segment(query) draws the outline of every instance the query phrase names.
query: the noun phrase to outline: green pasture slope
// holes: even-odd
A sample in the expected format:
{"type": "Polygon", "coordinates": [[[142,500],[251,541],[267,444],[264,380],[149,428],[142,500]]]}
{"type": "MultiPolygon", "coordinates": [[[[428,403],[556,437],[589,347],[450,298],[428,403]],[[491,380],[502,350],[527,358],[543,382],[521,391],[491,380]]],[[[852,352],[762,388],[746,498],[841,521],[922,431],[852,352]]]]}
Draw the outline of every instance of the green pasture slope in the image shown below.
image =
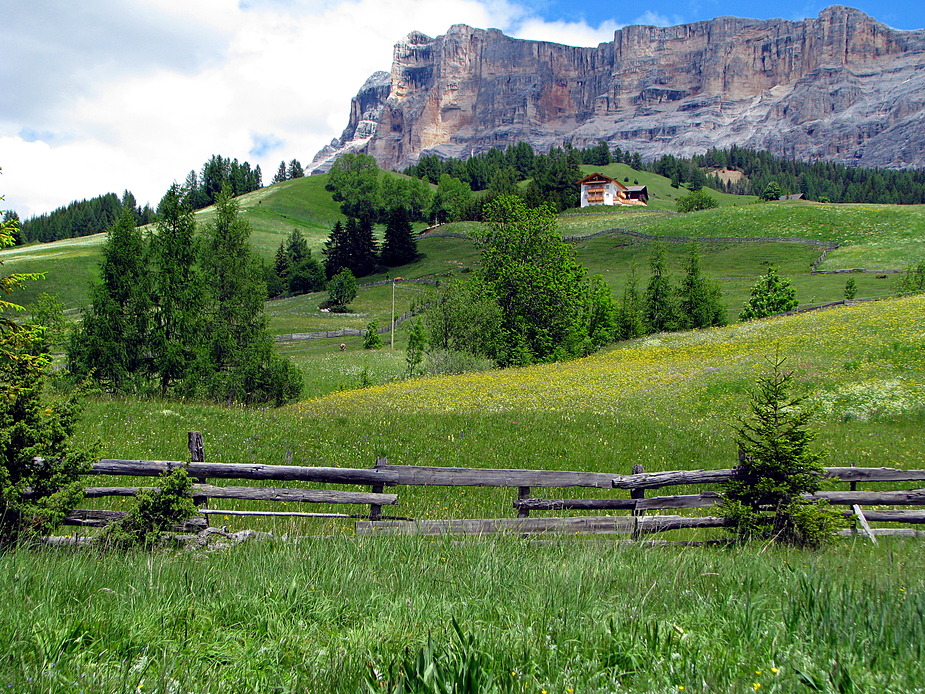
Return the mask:
{"type": "MultiPolygon", "coordinates": [[[[920,541],[846,539],[819,553],[768,547],[648,547],[607,540],[560,536],[538,544],[519,537],[470,538],[458,542],[431,538],[357,538],[343,520],[264,521],[212,517],[233,530],[248,526],[304,538],[251,543],[217,552],[113,553],[57,549],[8,551],[0,555],[0,635],[0,687],[19,692],[370,691],[392,691],[387,684],[419,659],[441,680],[481,682],[473,691],[555,693],[638,692],[916,692],[925,680],[925,559],[920,541]]],[[[748,389],[779,349],[797,374],[798,389],[820,407],[817,443],[830,464],[919,468],[925,464],[925,331],[925,297],[920,295],[710,330],[650,336],[574,362],[451,377],[423,378],[329,395],[277,410],[121,399],[90,399],[78,434],[85,440],[101,438],[105,457],[184,459],[187,430],[204,431],[207,460],[367,467],[380,455],[402,464],[563,469],[626,472],[637,462],[650,471],[725,467],[734,462],[733,425],[746,406],[748,389]]],[[[398,514],[422,518],[512,517],[513,490],[399,489],[398,514]]]]}

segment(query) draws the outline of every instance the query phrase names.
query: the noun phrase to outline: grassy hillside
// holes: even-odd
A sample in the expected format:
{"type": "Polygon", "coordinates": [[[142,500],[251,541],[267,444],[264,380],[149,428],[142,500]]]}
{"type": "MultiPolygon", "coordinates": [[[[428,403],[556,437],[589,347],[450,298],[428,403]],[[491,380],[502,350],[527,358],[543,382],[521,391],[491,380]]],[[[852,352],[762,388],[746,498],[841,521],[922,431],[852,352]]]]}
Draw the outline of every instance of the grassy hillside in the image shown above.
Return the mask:
{"type": "MultiPolygon", "coordinates": [[[[590,470],[625,473],[637,462],[651,470],[728,467],[736,459],[732,435],[735,418],[744,412],[748,389],[779,349],[797,373],[800,390],[820,404],[820,444],[832,465],[922,467],[925,445],[920,433],[925,421],[925,338],[920,319],[925,313],[925,296],[879,302],[710,330],[658,335],[622,344],[603,353],[572,362],[451,377],[419,378],[355,390],[346,390],[278,410],[231,409],[210,405],[124,400],[91,400],[80,436],[103,439],[105,457],[176,459],[185,457],[186,431],[203,430],[208,460],[367,467],[380,455],[402,464],[590,470]]],[[[402,490],[400,512],[416,517],[510,515],[509,493],[465,489],[447,498],[438,490],[402,490]]],[[[343,386],[352,387],[365,359],[370,371],[390,369],[402,360],[387,350],[377,352],[325,350],[312,344],[323,368],[341,376],[343,386]]]]}
{"type": "MultiPolygon", "coordinates": [[[[625,185],[646,185],[650,196],[649,205],[651,209],[675,211],[677,199],[690,193],[686,188],[672,188],[670,179],[660,175],[645,171],[638,171],[623,163],[613,163],[603,167],[587,165],[583,165],[579,167],[585,175],[597,172],[618,180],[625,185]],[[633,182],[638,180],[638,184],[633,182]]],[[[709,188],[704,188],[708,193],[717,200],[721,207],[743,205],[758,200],[757,196],[748,196],[732,195],[709,188]]]]}

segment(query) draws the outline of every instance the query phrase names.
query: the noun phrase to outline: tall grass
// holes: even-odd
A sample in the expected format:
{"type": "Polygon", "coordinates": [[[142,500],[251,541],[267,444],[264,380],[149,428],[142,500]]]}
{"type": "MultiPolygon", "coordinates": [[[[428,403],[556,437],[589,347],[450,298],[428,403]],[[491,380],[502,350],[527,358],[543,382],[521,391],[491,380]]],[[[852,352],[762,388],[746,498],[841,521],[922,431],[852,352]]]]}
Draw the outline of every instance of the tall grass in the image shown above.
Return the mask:
{"type": "Polygon", "coordinates": [[[0,687],[19,692],[182,692],[267,691],[356,692],[367,684],[385,692],[418,662],[430,663],[445,683],[475,678],[492,686],[478,691],[557,692],[689,692],[798,691],[915,692],[925,680],[925,560],[915,542],[856,543],[818,554],[756,546],[734,549],[627,546],[565,538],[541,545],[511,537],[455,542],[415,538],[313,539],[242,546],[211,554],[178,553],[110,555],[84,551],[14,551],[0,557],[0,630],[7,644],[0,652],[0,687]]]}

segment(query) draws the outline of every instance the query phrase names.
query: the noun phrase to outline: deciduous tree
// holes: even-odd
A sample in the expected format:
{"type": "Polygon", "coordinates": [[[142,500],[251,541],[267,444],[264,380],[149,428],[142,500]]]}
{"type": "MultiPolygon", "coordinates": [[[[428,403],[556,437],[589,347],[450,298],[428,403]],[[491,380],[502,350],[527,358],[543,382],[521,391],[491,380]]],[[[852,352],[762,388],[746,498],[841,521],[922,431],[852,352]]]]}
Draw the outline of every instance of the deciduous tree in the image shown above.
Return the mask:
{"type": "Polygon", "coordinates": [[[769,267],[767,273],[760,278],[752,288],[749,300],[738,318],[743,321],[754,320],[789,311],[797,307],[796,292],[790,280],[779,276],[775,268],[769,267]]]}

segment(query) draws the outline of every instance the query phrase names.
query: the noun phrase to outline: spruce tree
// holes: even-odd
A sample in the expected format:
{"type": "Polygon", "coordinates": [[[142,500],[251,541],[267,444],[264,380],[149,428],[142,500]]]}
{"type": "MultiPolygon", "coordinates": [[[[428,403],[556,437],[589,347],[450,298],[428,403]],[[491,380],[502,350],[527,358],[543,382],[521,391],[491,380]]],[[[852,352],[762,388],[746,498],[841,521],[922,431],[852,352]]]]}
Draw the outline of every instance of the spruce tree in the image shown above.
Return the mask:
{"type": "Polygon", "coordinates": [[[348,219],[347,230],[349,253],[347,266],[356,277],[361,277],[374,273],[378,263],[378,250],[373,231],[373,226],[371,218],[365,216],[358,219],[348,219]]]}
{"type": "Polygon", "coordinates": [[[126,209],[108,231],[107,239],[102,252],[103,258],[100,270],[100,283],[91,290],[92,304],[84,313],[80,328],[72,333],[68,351],[70,371],[79,376],[90,376],[105,389],[114,392],[135,392],[141,390],[144,379],[151,371],[148,346],[151,304],[147,268],[147,248],[141,231],[135,227],[134,216],[126,209]]]}
{"type": "Polygon", "coordinates": [[[417,247],[410,222],[405,207],[395,207],[390,213],[385,231],[383,244],[380,257],[382,264],[391,267],[402,265],[413,261],[417,255],[417,247]]]}
{"type": "Polygon", "coordinates": [[[633,266],[630,276],[624,289],[618,320],[618,334],[621,339],[631,339],[645,335],[645,323],[643,309],[639,294],[635,268],[633,266]]]}
{"type": "Polygon", "coordinates": [[[676,330],[678,326],[675,298],[668,274],[665,246],[658,242],[655,246],[651,263],[651,276],[645,292],[645,320],[649,332],[660,332],[676,330]]]}
{"type": "Polygon", "coordinates": [[[280,164],[278,169],[272,180],[272,184],[284,182],[288,179],[288,173],[286,163],[284,160],[280,164]]]}
{"type": "Polygon", "coordinates": [[[182,189],[174,183],[160,202],[155,234],[150,240],[152,303],[153,313],[148,347],[153,359],[152,370],[157,376],[161,395],[165,396],[173,383],[195,377],[196,367],[200,360],[202,339],[201,322],[203,303],[202,281],[197,271],[197,255],[195,238],[195,222],[191,210],[184,200],[182,189]]]}
{"type": "Polygon", "coordinates": [[[207,337],[209,369],[203,384],[210,397],[229,402],[271,402],[281,404],[297,397],[301,390],[301,377],[293,365],[275,353],[263,309],[263,299],[267,291],[261,280],[261,268],[248,243],[251,227],[239,216],[237,204],[226,187],[219,196],[214,219],[206,227],[202,249],[202,262],[206,300],[204,333],[207,337]]]}
{"type": "Polygon", "coordinates": [[[722,325],[726,324],[726,312],[721,300],[721,291],[716,284],[702,275],[699,248],[694,244],[688,258],[686,273],[679,287],[679,302],[678,307],[681,326],[686,329],[696,329],[722,325]]]}
{"type": "Polygon", "coordinates": [[[330,278],[339,272],[344,268],[349,267],[350,248],[348,235],[345,226],[339,221],[337,221],[323,247],[322,252],[324,259],[324,266],[327,277],[330,278]]]}

